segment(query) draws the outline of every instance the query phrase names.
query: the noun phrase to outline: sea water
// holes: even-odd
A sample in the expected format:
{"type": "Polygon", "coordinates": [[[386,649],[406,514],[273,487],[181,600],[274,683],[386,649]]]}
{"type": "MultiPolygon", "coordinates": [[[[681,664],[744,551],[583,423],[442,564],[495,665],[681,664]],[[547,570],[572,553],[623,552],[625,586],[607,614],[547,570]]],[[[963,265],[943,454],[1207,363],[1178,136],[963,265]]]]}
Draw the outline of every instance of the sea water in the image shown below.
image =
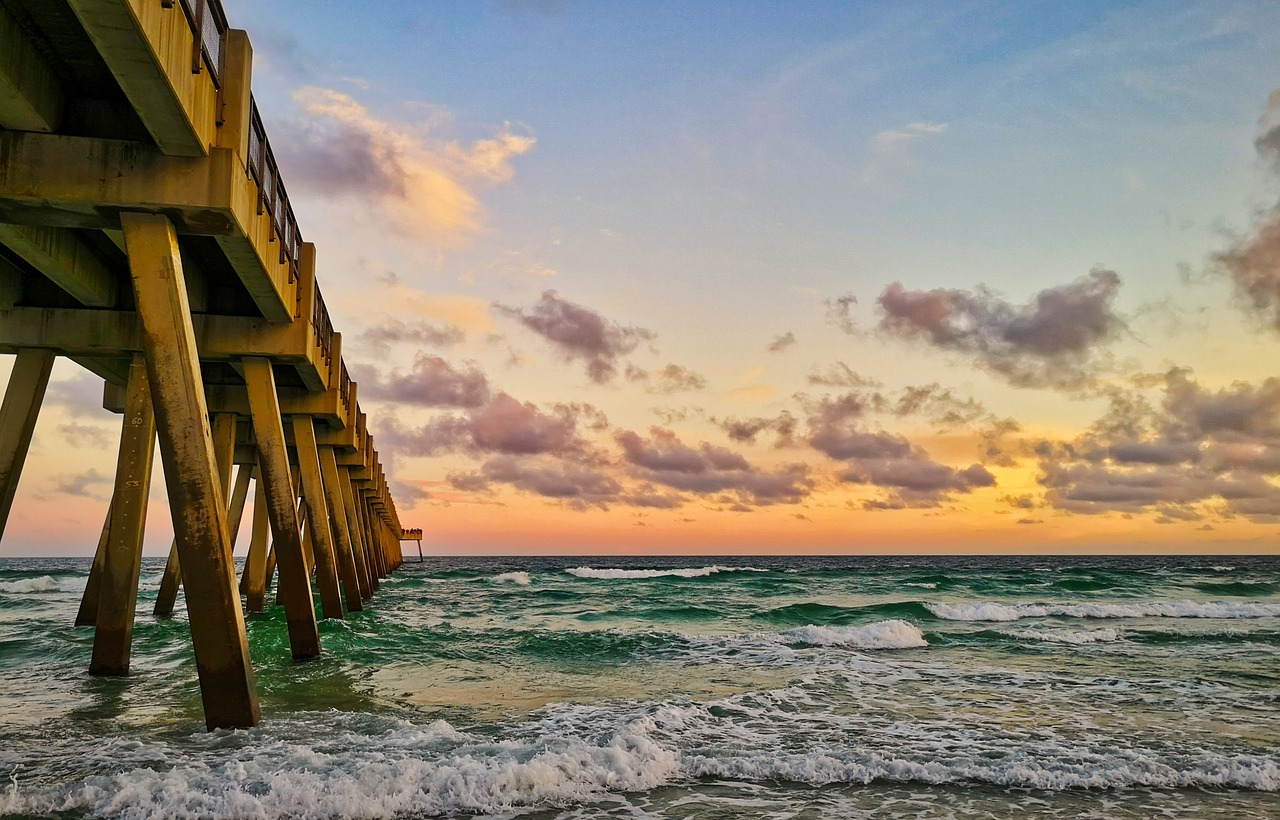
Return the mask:
{"type": "Polygon", "coordinates": [[[384,584],[366,611],[322,624],[323,658],[292,663],[281,609],[246,619],[264,720],[249,731],[205,732],[184,609],[171,621],[149,615],[163,564],[145,560],[130,677],[104,680],[87,676],[93,630],[71,626],[89,566],[85,559],[0,560],[0,815],[47,817],[413,817],[646,818],[1279,817],[1280,813],[1280,559],[1270,557],[1158,558],[808,558],[436,559],[407,563],[384,584]]]}

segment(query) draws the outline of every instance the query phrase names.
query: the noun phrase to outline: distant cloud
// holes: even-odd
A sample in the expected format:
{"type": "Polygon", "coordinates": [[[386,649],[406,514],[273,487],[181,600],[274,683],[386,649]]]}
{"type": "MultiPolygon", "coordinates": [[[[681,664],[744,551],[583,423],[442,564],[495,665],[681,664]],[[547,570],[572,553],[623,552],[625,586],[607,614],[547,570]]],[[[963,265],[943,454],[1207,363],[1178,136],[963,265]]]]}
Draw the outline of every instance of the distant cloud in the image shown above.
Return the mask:
{"type": "Polygon", "coordinates": [[[487,491],[494,484],[504,484],[539,496],[573,502],[586,506],[605,507],[616,499],[623,489],[618,481],[606,472],[593,466],[542,457],[529,458],[504,455],[492,458],[485,462],[478,472],[449,474],[448,481],[456,489],[472,492],[487,491]]]}
{"type": "Polygon", "coordinates": [[[462,371],[438,356],[419,354],[415,359],[410,372],[406,374],[394,370],[384,378],[374,367],[353,367],[353,374],[360,385],[361,397],[386,400],[414,406],[437,408],[478,408],[489,402],[490,391],[486,375],[473,365],[462,371]]]}
{"type": "Polygon", "coordinates": [[[84,497],[99,500],[105,500],[111,496],[110,489],[114,483],[114,477],[104,475],[92,468],[81,474],[57,476],[54,480],[55,492],[78,497],[84,497]],[[102,492],[94,492],[94,487],[103,487],[102,492]]]}
{"type": "Polygon", "coordinates": [[[789,412],[784,410],[774,417],[758,417],[739,419],[733,417],[712,421],[724,430],[730,439],[737,442],[754,444],[760,434],[767,431],[775,433],[777,447],[791,446],[798,424],[798,419],[789,412]]]}
{"type": "Polygon", "coordinates": [[[294,97],[304,117],[292,134],[274,145],[293,189],[305,188],[318,196],[359,198],[378,208],[400,230],[413,236],[452,245],[481,228],[481,216],[475,188],[505,182],[515,174],[510,160],[530,150],[537,140],[531,135],[515,133],[506,123],[492,136],[464,146],[456,141],[437,138],[432,132],[436,123],[402,125],[378,118],[352,96],[337,90],[307,86],[296,91],[294,97]]]}
{"type": "Polygon", "coordinates": [[[366,328],[360,335],[360,340],[372,350],[386,353],[394,344],[410,344],[423,345],[435,348],[450,347],[461,343],[466,340],[466,331],[460,327],[448,325],[442,327],[428,324],[410,324],[400,320],[388,317],[381,320],[376,325],[366,328]]]}
{"type": "Polygon", "coordinates": [[[902,436],[880,430],[869,430],[864,426],[865,416],[876,408],[876,397],[851,393],[836,397],[828,397],[810,405],[808,444],[816,450],[847,465],[839,478],[845,483],[871,485],[887,491],[885,496],[865,503],[863,508],[871,510],[933,507],[952,495],[995,485],[995,478],[984,466],[975,463],[966,468],[958,469],[933,461],[925,451],[902,436]]]}
{"type": "Polygon", "coordinates": [[[910,170],[914,163],[911,146],[921,139],[942,134],[948,130],[948,124],[925,121],[917,121],[900,128],[887,129],[879,132],[870,139],[867,147],[868,159],[861,172],[861,181],[867,185],[882,184],[893,180],[910,170]]]}
{"type": "Polygon", "coordinates": [[[937,348],[971,354],[979,364],[1020,387],[1078,388],[1090,382],[1096,374],[1098,349],[1118,336],[1125,324],[1112,306],[1120,286],[1120,277],[1110,270],[1096,269],[1073,283],[1040,291],[1028,305],[1014,305],[982,287],[974,291],[940,289],[913,292],[896,282],[887,287],[877,301],[883,312],[879,327],[886,334],[909,340],[921,340],[937,348]]]}
{"type": "Polygon", "coordinates": [[[775,336],[766,349],[768,352],[777,353],[783,351],[797,343],[796,335],[792,332],[787,333],[775,336]]]}
{"type": "Polygon", "coordinates": [[[696,448],[684,444],[674,432],[663,428],[654,427],[647,438],[627,429],[617,432],[616,440],[622,448],[625,460],[636,468],[638,475],[648,482],[666,486],[679,491],[703,495],[728,493],[742,505],[766,506],[781,503],[798,503],[812,491],[813,485],[807,466],[798,464],[788,465],[773,471],[760,470],[749,463],[742,455],[730,450],[705,443],[696,448]]]}
{"type": "Polygon", "coordinates": [[[617,374],[619,361],[643,343],[654,340],[656,334],[646,329],[621,325],[590,309],[562,299],[555,290],[543,291],[538,302],[529,310],[497,304],[493,306],[496,311],[517,321],[552,344],[564,360],[585,362],[590,380],[601,384],[611,382],[617,374]]]}
{"type": "Polygon", "coordinates": [[[463,452],[478,455],[489,453],[513,455],[579,455],[588,449],[578,430],[579,423],[598,428],[599,411],[587,405],[556,405],[546,411],[531,403],[520,401],[505,393],[497,393],[485,404],[469,409],[465,415],[440,416],[415,429],[402,427],[393,421],[384,422],[378,434],[408,455],[428,456],[451,452],[463,452]]]}
{"type": "Polygon", "coordinates": [[[647,394],[666,395],[678,392],[687,392],[704,390],[708,384],[705,377],[680,365],[670,364],[656,370],[648,371],[628,363],[625,372],[625,377],[630,382],[642,385],[647,394]]]}
{"type": "Polygon", "coordinates": [[[807,378],[807,382],[811,385],[818,386],[856,388],[878,387],[882,386],[878,381],[860,375],[843,362],[839,361],[829,366],[825,371],[811,373],[807,378]]]}
{"type": "Polygon", "coordinates": [[[858,303],[858,299],[850,292],[835,298],[822,301],[826,311],[826,320],[827,324],[840,330],[848,335],[856,336],[860,334],[860,330],[853,319],[851,313],[852,307],[858,303]]]}
{"type": "MultiPolygon", "coordinates": [[[[1216,256],[1216,262],[1232,281],[1238,294],[1250,310],[1270,325],[1274,331],[1280,332],[1280,206],[1276,206],[1261,216],[1251,232],[1235,242],[1232,247],[1216,256]]],[[[1271,94],[1266,112],[1260,122],[1260,132],[1255,144],[1260,156],[1271,165],[1276,172],[1280,172],[1280,89],[1271,94]]]]}
{"type": "Polygon", "coordinates": [[[1186,370],[1175,369],[1167,373],[1160,408],[1122,393],[1113,394],[1110,410],[1085,434],[1070,442],[1041,442],[1037,447],[1046,499],[1052,507],[1084,514],[1157,512],[1168,520],[1200,520],[1217,508],[1224,517],[1239,515],[1258,521],[1280,522],[1280,487],[1273,482],[1280,477],[1280,379],[1268,379],[1257,385],[1239,382],[1221,390],[1206,389],[1190,378],[1186,370]]]}

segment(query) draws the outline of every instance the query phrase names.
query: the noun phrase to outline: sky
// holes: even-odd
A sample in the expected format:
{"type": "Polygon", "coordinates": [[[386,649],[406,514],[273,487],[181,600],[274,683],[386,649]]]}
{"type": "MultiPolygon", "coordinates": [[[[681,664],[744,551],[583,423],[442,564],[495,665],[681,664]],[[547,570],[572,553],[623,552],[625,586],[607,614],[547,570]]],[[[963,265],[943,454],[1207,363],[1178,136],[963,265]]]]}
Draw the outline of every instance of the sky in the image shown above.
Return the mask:
{"type": "MultiPolygon", "coordinates": [[[[411,3],[223,0],[232,26],[246,29],[254,47],[254,89],[305,239],[317,243],[318,275],[406,526],[425,529],[424,550],[439,553],[601,553],[1274,552],[1280,528],[1280,84],[1280,5],[1273,3],[587,2],[583,0],[411,3]]],[[[110,492],[119,419],[100,409],[100,385],[64,361],[57,366],[1,554],[91,554],[110,492]]],[[[148,553],[163,554],[171,532],[158,479],[149,513],[148,553]]]]}

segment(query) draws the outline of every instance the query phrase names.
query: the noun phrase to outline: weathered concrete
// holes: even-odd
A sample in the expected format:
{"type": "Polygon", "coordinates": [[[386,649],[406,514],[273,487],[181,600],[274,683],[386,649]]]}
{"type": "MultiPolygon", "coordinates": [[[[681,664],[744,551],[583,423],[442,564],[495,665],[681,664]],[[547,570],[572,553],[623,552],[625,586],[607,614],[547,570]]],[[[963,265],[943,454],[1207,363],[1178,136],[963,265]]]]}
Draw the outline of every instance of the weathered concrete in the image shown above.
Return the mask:
{"type": "Polygon", "coordinates": [[[27,348],[18,351],[0,409],[0,538],[2,538],[48,382],[55,356],[51,350],[27,348]]]}
{"type": "Polygon", "coordinates": [[[283,427],[270,360],[246,357],[242,365],[252,411],[252,422],[258,448],[260,476],[265,485],[268,514],[280,573],[279,589],[285,606],[293,658],[302,659],[319,656],[320,645],[308,574],[305,563],[283,427]]]}
{"type": "Polygon", "coordinates": [[[210,728],[252,726],[261,720],[227,529],[224,495],[221,491],[177,240],[172,224],[165,217],[147,214],[123,214],[121,218],[126,240],[137,309],[143,329],[145,354],[174,529],[181,561],[188,578],[186,598],[206,720],[210,728]]]}
{"type": "Polygon", "coordinates": [[[158,146],[168,154],[192,157],[204,156],[212,142],[216,123],[217,89],[207,73],[192,74],[193,36],[182,10],[176,3],[167,9],[162,3],[142,0],[67,0],[158,146]]]}
{"type": "Polygon", "coordinates": [[[76,626],[92,626],[96,623],[102,583],[103,568],[110,530],[111,508],[114,504],[114,498],[106,514],[100,537],[74,624],[76,626]]]}
{"type": "Polygon", "coordinates": [[[0,223],[0,242],[81,303],[93,307],[114,307],[117,301],[117,289],[116,278],[101,259],[73,234],[65,228],[31,226],[0,223]]]}
{"type": "Polygon", "coordinates": [[[28,38],[11,15],[0,4],[0,127],[15,130],[50,132],[56,130],[61,120],[64,97],[62,88],[53,69],[37,47],[28,38]]]}
{"type": "Polygon", "coordinates": [[[156,435],[156,426],[146,368],[141,356],[136,356],[131,366],[126,407],[122,425],[109,532],[103,563],[94,644],[89,674],[125,676],[129,670],[136,601],[156,435]]]}
{"type": "Polygon", "coordinates": [[[304,503],[307,509],[308,531],[313,547],[317,580],[320,592],[324,617],[342,619],[344,614],[338,575],[338,569],[330,523],[330,515],[321,471],[313,421],[310,416],[293,416],[292,423],[304,503]]]}
{"type": "Polygon", "coordinates": [[[259,474],[255,484],[255,497],[253,511],[250,548],[246,560],[241,589],[246,598],[246,609],[251,612],[263,612],[264,604],[269,546],[269,524],[264,483],[259,474]]]}
{"type": "Polygon", "coordinates": [[[362,596],[357,567],[353,551],[345,504],[341,490],[341,479],[332,447],[323,446],[318,449],[326,499],[332,518],[335,545],[348,611],[362,611],[362,596]]]}

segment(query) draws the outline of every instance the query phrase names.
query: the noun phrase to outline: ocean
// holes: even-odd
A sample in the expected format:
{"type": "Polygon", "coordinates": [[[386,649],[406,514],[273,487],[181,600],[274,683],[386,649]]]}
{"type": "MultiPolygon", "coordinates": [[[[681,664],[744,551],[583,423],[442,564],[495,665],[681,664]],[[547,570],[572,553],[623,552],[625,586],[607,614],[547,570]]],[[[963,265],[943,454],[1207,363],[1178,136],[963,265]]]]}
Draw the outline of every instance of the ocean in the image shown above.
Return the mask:
{"type": "Polygon", "coordinates": [[[71,626],[89,566],[86,559],[0,559],[0,815],[7,817],[239,818],[330,817],[712,818],[1280,817],[1280,558],[876,557],[594,558],[411,558],[379,591],[367,611],[321,625],[324,657],[297,665],[290,660],[282,609],[247,618],[264,720],[253,730],[205,733],[184,610],[168,622],[150,616],[163,562],[145,560],[131,675],[119,680],[87,676],[93,630],[71,626]]]}

